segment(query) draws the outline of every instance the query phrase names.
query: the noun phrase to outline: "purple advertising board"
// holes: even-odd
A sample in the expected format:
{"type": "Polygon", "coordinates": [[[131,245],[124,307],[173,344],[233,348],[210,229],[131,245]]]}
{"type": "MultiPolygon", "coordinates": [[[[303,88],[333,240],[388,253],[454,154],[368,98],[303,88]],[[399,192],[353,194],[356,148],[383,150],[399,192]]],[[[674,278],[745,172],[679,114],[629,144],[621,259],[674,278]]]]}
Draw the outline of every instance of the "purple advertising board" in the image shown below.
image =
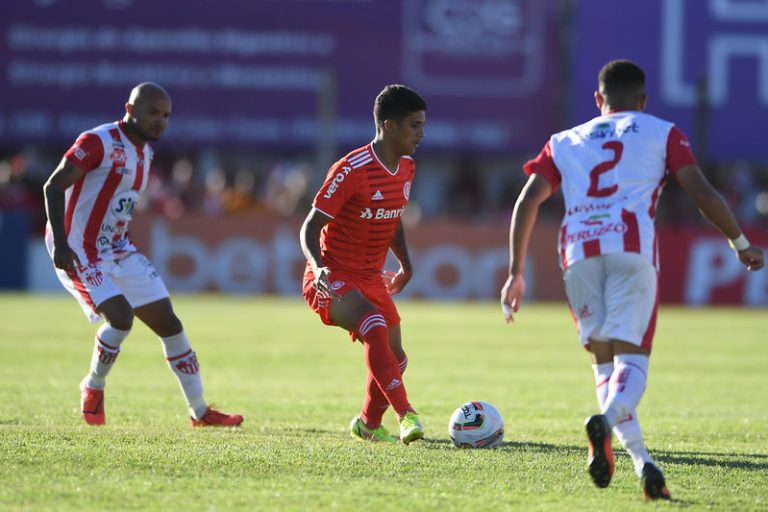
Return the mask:
{"type": "Polygon", "coordinates": [[[426,148],[477,151],[530,151],[544,140],[555,124],[558,64],[556,43],[558,3],[554,0],[249,0],[189,0],[182,2],[163,0],[16,0],[5,5],[0,20],[0,140],[4,146],[32,143],[56,145],[70,141],[82,130],[119,118],[130,88],[141,81],[155,81],[167,87],[173,99],[173,119],[164,141],[184,148],[208,144],[241,147],[311,147],[329,129],[336,144],[347,146],[364,142],[374,134],[371,115],[374,96],[388,83],[405,83],[420,92],[429,103],[426,148]]]}
{"type": "Polygon", "coordinates": [[[654,0],[642,2],[618,2],[614,0],[592,0],[574,3],[574,43],[571,56],[573,83],[569,100],[573,125],[598,115],[592,97],[600,67],[607,61],[618,58],[628,58],[636,61],[645,69],[649,96],[647,112],[677,123],[692,140],[694,149],[700,156],[716,160],[765,159],[768,154],[762,134],[768,114],[768,2],[751,0],[654,0]],[[699,107],[702,89],[706,91],[706,110],[699,107]]]}

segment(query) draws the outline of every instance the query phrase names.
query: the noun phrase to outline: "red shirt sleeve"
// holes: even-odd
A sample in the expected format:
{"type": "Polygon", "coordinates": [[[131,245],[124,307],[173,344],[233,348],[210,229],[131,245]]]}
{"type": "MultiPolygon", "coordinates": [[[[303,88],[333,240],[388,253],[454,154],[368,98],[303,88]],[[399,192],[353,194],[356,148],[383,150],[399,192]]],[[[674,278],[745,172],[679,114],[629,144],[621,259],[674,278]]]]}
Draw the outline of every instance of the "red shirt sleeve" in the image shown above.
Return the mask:
{"type": "Polygon", "coordinates": [[[356,174],[345,158],[339,161],[330,168],[323,184],[315,197],[313,203],[313,207],[329,216],[334,217],[338,214],[342,207],[356,191],[356,174]]]}
{"type": "Polygon", "coordinates": [[[561,183],[561,174],[556,166],[552,156],[550,141],[547,141],[539,154],[534,159],[530,160],[524,164],[523,169],[527,175],[538,174],[547,180],[551,187],[553,193],[558,189],[561,183]]]}
{"type": "Polygon", "coordinates": [[[85,172],[91,171],[99,167],[103,159],[104,153],[103,143],[99,137],[93,133],[87,132],[80,136],[64,155],[70,162],[85,172]]]}
{"type": "Polygon", "coordinates": [[[667,146],[666,167],[673,176],[682,168],[689,165],[698,165],[695,157],[692,152],[690,144],[685,134],[677,127],[673,126],[668,135],[667,146]]]}

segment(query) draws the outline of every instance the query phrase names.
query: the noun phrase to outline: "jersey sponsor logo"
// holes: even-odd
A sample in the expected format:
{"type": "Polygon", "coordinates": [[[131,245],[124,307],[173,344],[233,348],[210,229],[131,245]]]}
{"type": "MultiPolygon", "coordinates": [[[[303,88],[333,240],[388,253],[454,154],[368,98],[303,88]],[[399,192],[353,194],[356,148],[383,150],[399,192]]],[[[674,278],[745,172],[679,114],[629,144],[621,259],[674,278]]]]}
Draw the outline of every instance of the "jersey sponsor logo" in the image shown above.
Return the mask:
{"type": "Polygon", "coordinates": [[[81,148],[78,146],[76,146],[73,153],[74,155],[77,159],[82,161],[87,155],[86,151],[85,151],[81,148]]]}
{"type": "Polygon", "coordinates": [[[587,303],[580,308],[580,309],[578,314],[579,318],[588,318],[592,316],[592,314],[587,303]]]}
{"type": "Polygon", "coordinates": [[[625,196],[616,201],[601,203],[589,202],[591,203],[576,205],[567,209],[566,216],[582,213],[587,213],[605,211],[612,209],[617,203],[626,201],[627,197],[625,196]]]}
{"type": "Polygon", "coordinates": [[[411,182],[409,181],[405,183],[403,189],[403,193],[406,200],[410,199],[409,198],[410,193],[411,189],[411,182]]]}
{"type": "Polygon", "coordinates": [[[396,209],[392,209],[380,208],[376,209],[374,213],[371,208],[366,208],[361,211],[360,219],[370,219],[381,220],[397,218],[401,217],[406,207],[396,209]]]}
{"type": "Polygon", "coordinates": [[[383,193],[382,195],[381,191],[377,190],[372,196],[371,199],[372,201],[376,201],[383,200],[384,198],[383,193]]]}
{"type": "Polygon", "coordinates": [[[126,222],[131,219],[139,198],[138,192],[131,190],[115,195],[111,202],[111,212],[118,220],[126,222]]]}
{"type": "Polygon", "coordinates": [[[585,241],[599,238],[609,233],[616,234],[624,234],[627,230],[626,224],[610,222],[599,227],[586,229],[567,234],[564,241],[567,244],[585,241]]]}
{"type": "Polygon", "coordinates": [[[330,199],[337,190],[339,186],[344,180],[347,174],[351,173],[352,168],[347,166],[342,167],[342,171],[336,174],[333,179],[327,190],[323,196],[326,199],[330,199]]]}
{"type": "Polygon", "coordinates": [[[116,170],[117,173],[122,175],[126,175],[130,174],[130,169],[123,167],[118,167],[116,170]]]}
{"type": "Polygon", "coordinates": [[[593,140],[611,138],[617,138],[629,133],[639,133],[639,127],[636,122],[633,121],[630,125],[625,126],[615,127],[610,123],[600,123],[587,135],[588,139],[593,140]]]}
{"type": "Polygon", "coordinates": [[[581,223],[588,226],[598,226],[603,224],[602,218],[610,218],[610,215],[606,213],[607,214],[596,215],[592,215],[586,220],[582,220],[581,223]]]}
{"type": "Polygon", "coordinates": [[[102,236],[97,239],[97,247],[101,248],[101,249],[109,247],[111,244],[111,242],[108,237],[102,236]]]}

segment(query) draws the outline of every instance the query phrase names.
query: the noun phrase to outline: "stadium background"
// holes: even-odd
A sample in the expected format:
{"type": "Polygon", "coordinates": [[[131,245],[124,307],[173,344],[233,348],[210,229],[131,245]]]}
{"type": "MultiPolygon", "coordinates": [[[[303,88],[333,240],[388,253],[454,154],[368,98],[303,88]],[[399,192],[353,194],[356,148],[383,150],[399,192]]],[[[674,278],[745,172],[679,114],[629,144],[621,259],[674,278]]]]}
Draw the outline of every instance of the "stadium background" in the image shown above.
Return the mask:
{"type": "MultiPolygon", "coordinates": [[[[520,164],[536,154],[551,133],[595,116],[592,94],[598,68],[610,58],[634,58],[647,71],[651,113],[673,120],[688,134],[704,170],[730,203],[753,242],[768,248],[768,161],[762,134],[768,108],[768,2],[751,0],[655,0],[632,5],[631,16],[625,2],[532,0],[235,0],[174,2],[169,0],[79,0],[76,9],[62,0],[21,0],[3,5],[0,32],[0,288],[60,291],[41,240],[45,218],[40,187],[80,131],[119,118],[130,87],[148,79],[165,85],[173,99],[174,114],[165,138],[157,143],[152,182],[130,230],[174,291],[298,295],[302,261],[297,231],[313,194],[333,160],[373,138],[372,100],[386,83],[402,82],[418,90],[429,103],[427,135],[417,155],[417,177],[405,222],[417,272],[405,295],[443,299],[495,299],[507,264],[506,236],[512,205],[525,179],[520,164]]],[[[663,301],[693,304],[735,303],[768,306],[768,272],[746,275],[719,234],[705,224],[675,182],[667,184],[659,213],[663,301]]],[[[530,299],[561,300],[562,288],[556,268],[556,228],[563,205],[558,197],[547,204],[533,243],[528,292],[530,299]]]]}

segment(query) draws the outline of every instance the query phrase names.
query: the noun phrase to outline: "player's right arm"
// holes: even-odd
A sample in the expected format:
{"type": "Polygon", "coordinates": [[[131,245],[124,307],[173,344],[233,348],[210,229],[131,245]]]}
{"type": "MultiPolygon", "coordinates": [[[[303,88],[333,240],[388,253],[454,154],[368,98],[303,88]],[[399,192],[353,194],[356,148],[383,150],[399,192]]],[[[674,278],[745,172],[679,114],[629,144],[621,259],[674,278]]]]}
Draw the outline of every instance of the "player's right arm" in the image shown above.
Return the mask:
{"type": "Polygon", "coordinates": [[[514,321],[513,314],[519,310],[522,298],[525,291],[525,281],[524,277],[525,259],[529,242],[537,217],[540,205],[552,194],[553,189],[549,181],[542,174],[532,173],[515,204],[510,227],[510,258],[509,275],[501,291],[501,305],[507,323],[514,321]]]}
{"type": "Polygon", "coordinates": [[[321,251],[320,238],[321,232],[323,228],[332,218],[313,207],[303,222],[300,232],[300,242],[302,250],[312,269],[315,277],[315,287],[333,297],[337,294],[331,290],[329,276],[331,271],[323,264],[321,251]]]}
{"type": "Polygon", "coordinates": [[[740,262],[746,266],[748,270],[754,271],[758,270],[764,266],[764,255],[761,249],[750,245],[743,236],[742,231],[731,210],[723,198],[712,186],[703,174],[697,165],[688,165],[678,170],[675,174],[676,179],[695,203],[701,214],[725,236],[730,240],[740,262]]]}
{"type": "Polygon", "coordinates": [[[70,273],[75,271],[80,262],[76,254],[68,245],[64,219],[65,191],[83,177],[85,172],[65,156],[44,185],[44,192],[46,213],[51,227],[54,242],[53,259],[55,267],[70,273]]]}

